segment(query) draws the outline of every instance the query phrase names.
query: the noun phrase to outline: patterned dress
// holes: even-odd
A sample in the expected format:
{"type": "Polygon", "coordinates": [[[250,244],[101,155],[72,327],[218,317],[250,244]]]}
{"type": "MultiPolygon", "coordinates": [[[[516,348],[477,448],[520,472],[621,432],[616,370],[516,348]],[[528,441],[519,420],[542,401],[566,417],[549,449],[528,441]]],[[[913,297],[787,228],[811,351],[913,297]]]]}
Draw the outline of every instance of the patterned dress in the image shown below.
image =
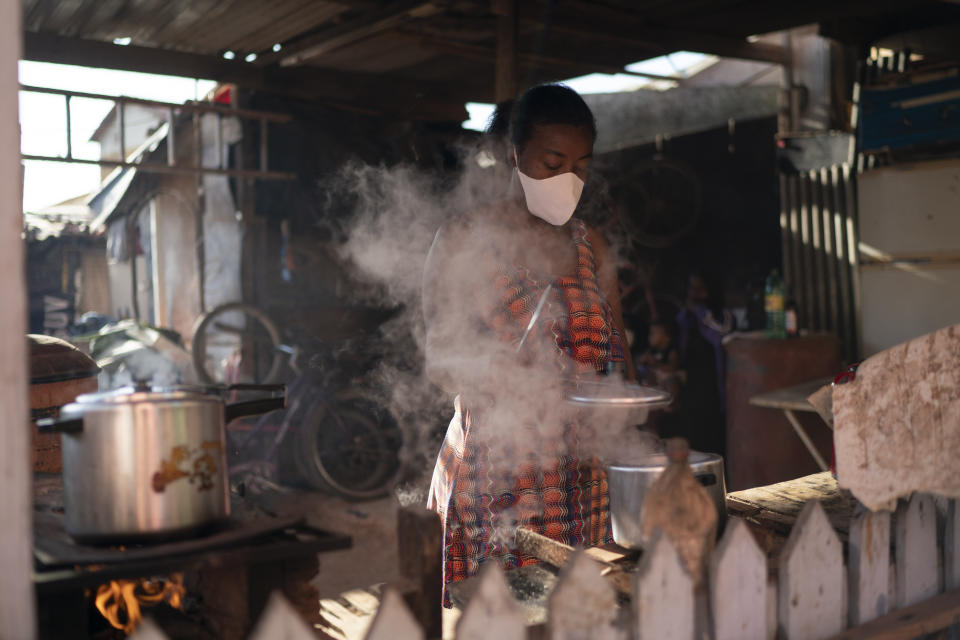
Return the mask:
{"type": "MultiPolygon", "coordinates": [[[[573,424],[564,425],[562,443],[541,441],[537,433],[529,433],[527,459],[513,469],[490,463],[491,443],[484,440],[484,418],[489,407],[467,406],[461,395],[454,402],[455,412],[449,426],[434,470],[427,508],[438,511],[444,523],[444,606],[450,606],[447,584],[475,575],[485,561],[494,557],[506,569],[537,563],[537,559],[515,551],[512,540],[514,527],[521,524],[551,538],[575,546],[591,546],[610,542],[607,480],[595,459],[578,457],[582,429],[573,424]],[[544,462],[544,450],[551,445],[558,453],[544,462]]],[[[596,262],[584,222],[574,218],[570,224],[577,255],[576,273],[553,280],[553,320],[545,323],[556,347],[558,366],[578,372],[604,371],[608,363],[624,361],[622,343],[614,324],[611,310],[598,285],[596,262]]],[[[503,305],[492,313],[487,325],[503,339],[517,342],[549,280],[538,279],[523,267],[502,268],[493,280],[503,305]]]]}

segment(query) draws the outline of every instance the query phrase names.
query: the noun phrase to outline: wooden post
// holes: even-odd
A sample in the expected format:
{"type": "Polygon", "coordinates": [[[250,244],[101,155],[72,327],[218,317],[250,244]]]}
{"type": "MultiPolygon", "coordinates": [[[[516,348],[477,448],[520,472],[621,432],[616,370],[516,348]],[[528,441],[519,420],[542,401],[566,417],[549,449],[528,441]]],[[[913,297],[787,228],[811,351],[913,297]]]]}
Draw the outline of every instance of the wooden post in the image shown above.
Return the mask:
{"type": "Polygon", "coordinates": [[[34,588],[31,581],[32,561],[32,478],[30,464],[27,393],[28,367],[25,335],[27,318],[22,231],[22,191],[18,113],[18,62],[21,52],[21,2],[2,2],[0,6],[0,85],[0,101],[0,192],[3,196],[0,212],[0,293],[4,300],[0,314],[0,402],[5,418],[0,464],[3,475],[3,486],[0,492],[0,535],[3,541],[0,552],[0,637],[30,640],[36,636],[34,588]]]}
{"type": "Polygon", "coordinates": [[[297,612],[283,596],[279,591],[274,591],[269,600],[266,607],[249,638],[251,640],[314,640],[316,636],[311,628],[299,616],[297,612]]]}
{"type": "Polygon", "coordinates": [[[946,516],[947,520],[945,530],[944,553],[944,573],[945,591],[960,589],[960,510],[957,499],[950,499],[946,516]]]}
{"type": "Polygon", "coordinates": [[[459,640],[483,640],[487,638],[497,638],[501,640],[522,640],[526,637],[525,618],[522,608],[514,599],[510,591],[503,571],[496,561],[486,563],[479,576],[480,583],[476,593],[470,601],[457,624],[455,637],[459,640]]]}
{"type": "Polygon", "coordinates": [[[813,640],[830,637],[844,629],[846,620],[844,608],[846,597],[845,573],[841,543],[818,500],[809,500],[804,507],[779,558],[778,615],[779,636],[794,640],[813,640]]]}
{"type": "Polygon", "coordinates": [[[403,508],[398,513],[398,536],[399,570],[406,586],[404,596],[413,614],[423,628],[427,638],[440,638],[442,634],[442,604],[441,600],[443,536],[441,523],[438,514],[422,508],[403,508]]]}
{"type": "Polygon", "coordinates": [[[849,537],[849,623],[851,627],[859,625],[886,614],[891,607],[888,600],[890,557],[890,513],[886,511],[872,512],[865,510],[856,515],[851,523],[849,537]]]}
{"type": "Polygon", "coordinates": [[[928,494],[914,494],[908,502],[900,502],[897,509],[895,526],[896,536],[896,607],[901,608],[922,602],[938,594],[941,590],[937,533],[936,510],[932,496],[928,494]]]}
{"type": "Polygon", "coordinates": [[[394,589],[388,587],[384,593],[380,606],[365,636],[365,640],[425,640],[426,636],[420,624],[411,613],[404,600],[394,589]]]}
{"type": "Polygon", "coordinates": [[[492,0],[492,11],[497,17],[496,67],[495,74],[495,101],[499,103],[516,97],[518,90],[517,37],[518,33],[517,0],[492,0]]]}
{"type": "Polygon", "coordinates": [[[684,561],[666,535],[659,532],[645,552],[637,576],[636,587],[635,610],[638,637],[642,639],[649,638],[659,638],[677,640],[692,640],[696,637],[695,628],[695,609],[693,580],[688,572],[684,561]]]}
{"type": "Polygon", "coordinates": [[[751,639],[764,640],[768,637],[766,606],[758,606],[767,602],[767,563],[766,556],[756,543],[746,523],[740,519],[733,518],[710,561],[709,586],[713,616],[713,637],[717,640],[751,639]]]}
{"type": "Polygon", "coordinates": [[[617,614],[615,590],[604,580],[597,564],[588,558],[584,552],[577,552],[562,571],[557,584],[548,599],[548,639],[553,640],[614,640],[619,635],[615,625],[617,614]]]}

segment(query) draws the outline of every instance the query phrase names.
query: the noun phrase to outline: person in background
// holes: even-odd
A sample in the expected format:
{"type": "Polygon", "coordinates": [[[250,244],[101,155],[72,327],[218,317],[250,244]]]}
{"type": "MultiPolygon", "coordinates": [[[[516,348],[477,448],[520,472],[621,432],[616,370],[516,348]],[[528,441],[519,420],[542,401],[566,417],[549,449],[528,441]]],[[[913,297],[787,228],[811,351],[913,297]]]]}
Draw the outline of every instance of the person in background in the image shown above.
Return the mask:
{"type": "Polygon", "coordinates": [[[648,349],[637,358],[637,366],[638,378],[648,385],[657,386],[670,390],[675,396],[677,392],[669,387],[675,387],[680,373],[680,354],[675,342],[673,329],[664,321],[657,320],[650,323],[648,333],[648,349]]]}
{"type": "Polygon", "coordinates": [[[733,316],[724,308],[718,287],[711,286],[703,273],[693,272],[688,279],[685,305],[676,318],[681,366],[686,372],[686,380],[681,392],[679,407],[681,417],[677,425],[694,449],[725,455],[725,400],[726,360],[722,339],[735,329],[733,316]]]}
{"type": "MultiPolygon", "coordinates": [[[[559,409],[561,395],[549,385],[564,375],[595,376],[622,362],[630,378],[634,369],[622,342],[623,330],[616,273],[604,238],[574,215],[591,161],[596,128],[591,111],[576,92],[558,84],[530,88],[512,105],[509,130],[510,182],[489,187],[504,192],[497,204],[451,218],[437,233],[425,266],[423,294],[427,374],[434,383],[456,396],[453,415],[435,467],[427,506],[442,517],[444,533],[443,566],[444,604],[450,606],[448,584],[475,575],[485,561],[497,561],[506,569],[537,562],[513,548],[512,532],[520,525],[572,546],[595,546],[611,541],[606,473],[588,448],[595,445],[589,426],[570,423],[559,409]],[[543,313],[518,355],[517,348],[544,291],[548,292],[543,313]]],[[[495,115],[491,125],[504,121],[495,115]]]]}

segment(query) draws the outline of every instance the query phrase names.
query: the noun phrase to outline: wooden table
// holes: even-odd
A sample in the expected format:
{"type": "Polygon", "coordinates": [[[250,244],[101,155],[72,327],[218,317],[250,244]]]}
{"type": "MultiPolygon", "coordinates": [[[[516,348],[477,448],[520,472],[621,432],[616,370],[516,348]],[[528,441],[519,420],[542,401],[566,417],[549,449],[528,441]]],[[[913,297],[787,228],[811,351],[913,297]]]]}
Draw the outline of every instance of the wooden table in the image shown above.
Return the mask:
{"type": "Polygon", "coordinates": [[[750,398],[749,403],[754,406],[776,409],[782,410],[794,430],[822,471],[826,471],[830,468],[796,417],[795,411],[816,413],[816,408],[806,399],[822,387],[831,383],[833,378],[822,378],[800,384],[757,395],[750,398]]]}

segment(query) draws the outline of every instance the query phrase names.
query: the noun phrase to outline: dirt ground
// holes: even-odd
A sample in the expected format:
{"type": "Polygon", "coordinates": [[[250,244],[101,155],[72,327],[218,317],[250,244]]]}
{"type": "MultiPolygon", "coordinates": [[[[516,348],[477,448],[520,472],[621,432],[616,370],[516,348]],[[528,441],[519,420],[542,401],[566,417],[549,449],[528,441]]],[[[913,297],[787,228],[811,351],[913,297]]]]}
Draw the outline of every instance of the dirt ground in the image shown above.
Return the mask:
{"type": "Polygon", "coordinates": [[[377,584],[394,582],[398,578],[397,515],[400,506],[426,505],[426,490],[420,482],[415,486],[410,484],[379,499],[357,502],[318,492],[293,489],[286,489],[253,499],[263,508],[280,517],[303,515],[318,528],[351,536],[354,545],[348,550],[319,554],[320,572],[311,583],[318,589],[320,598],[335,597],[351,589],[364,588],[377,584]]]}

